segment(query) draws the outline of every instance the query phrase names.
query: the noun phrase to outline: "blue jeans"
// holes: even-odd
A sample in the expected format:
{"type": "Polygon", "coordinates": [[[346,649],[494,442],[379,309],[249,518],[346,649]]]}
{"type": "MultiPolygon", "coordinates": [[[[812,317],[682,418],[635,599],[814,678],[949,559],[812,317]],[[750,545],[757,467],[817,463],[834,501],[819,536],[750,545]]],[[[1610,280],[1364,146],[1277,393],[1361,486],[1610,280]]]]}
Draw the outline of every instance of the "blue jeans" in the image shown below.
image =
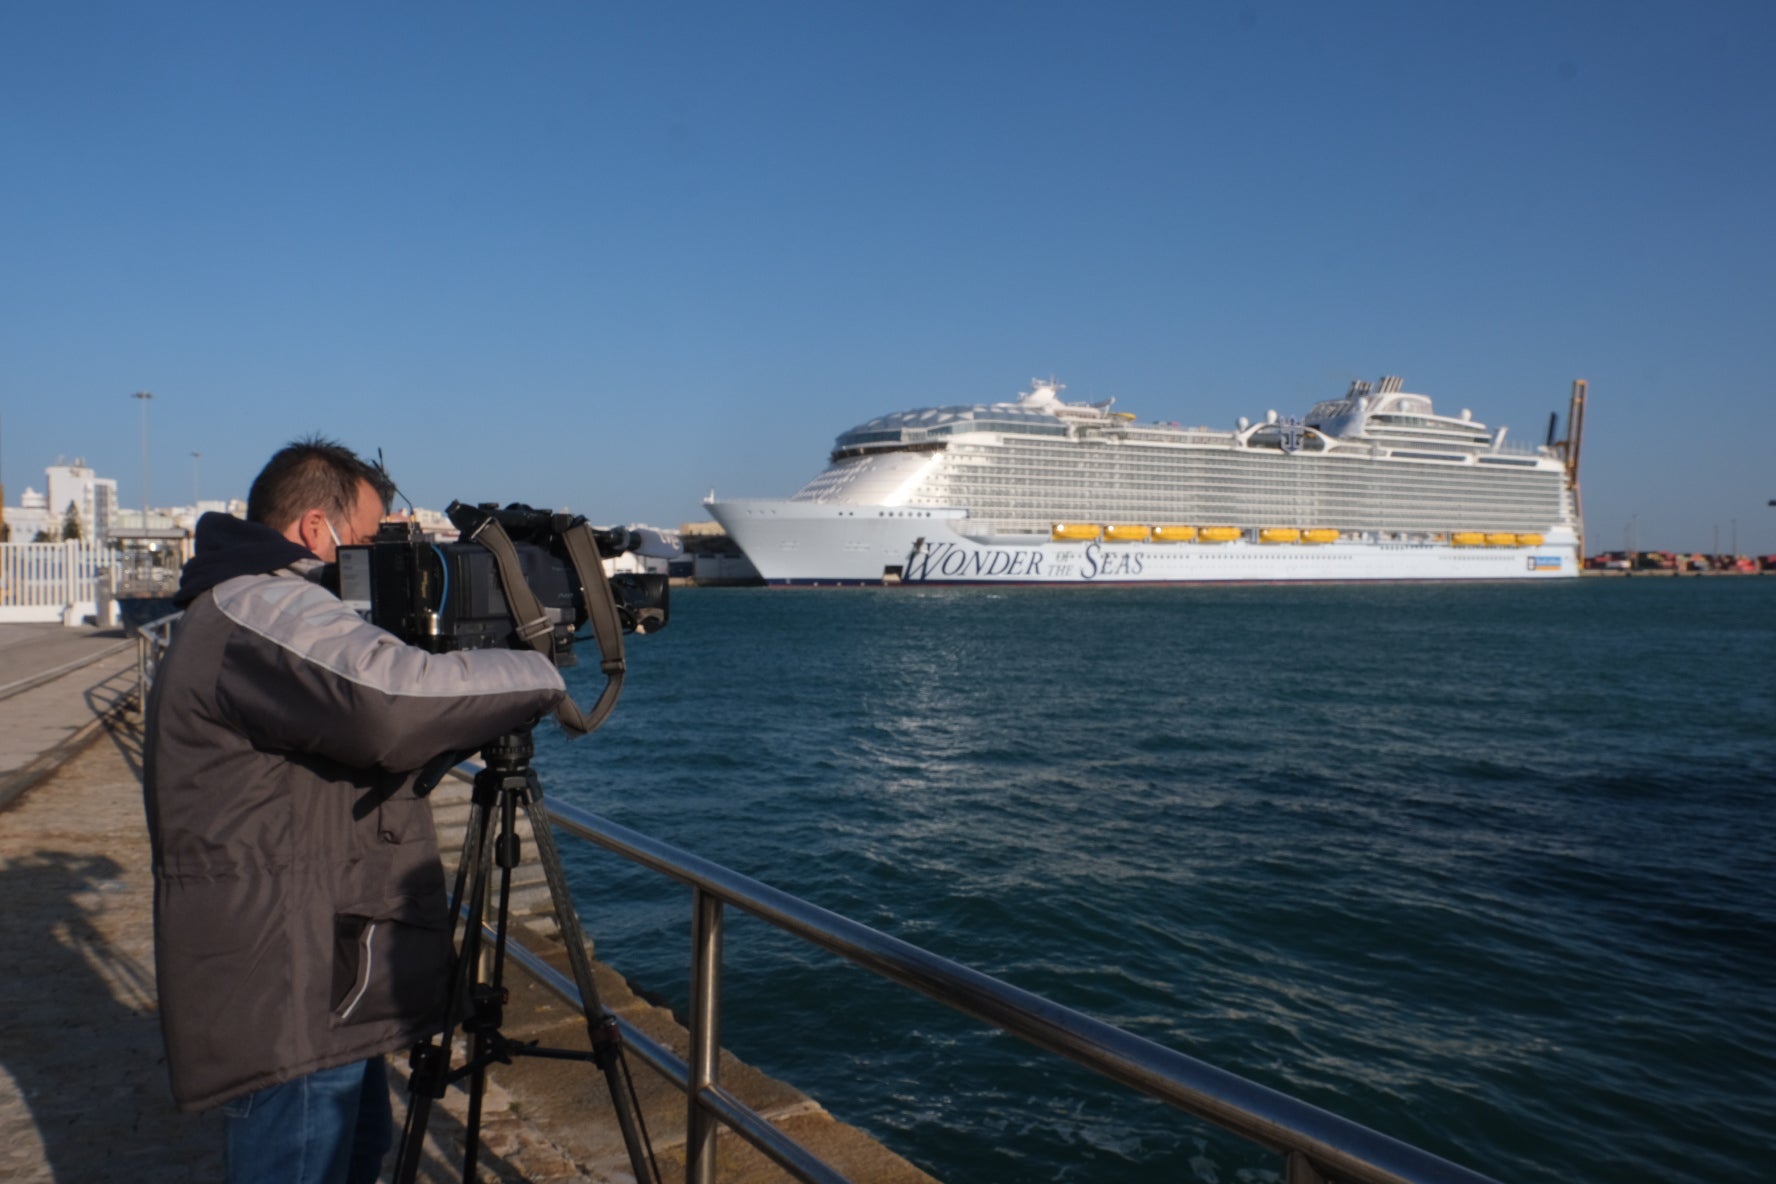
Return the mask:
{"type": "Polygon", "coordinates": [[[228,1184],[374,1184],[392,1139],[392,1119],[385,1063],[381,1057],[308,1074],[267,1088],[225,1104],[226,1169],[228,1184]]]}

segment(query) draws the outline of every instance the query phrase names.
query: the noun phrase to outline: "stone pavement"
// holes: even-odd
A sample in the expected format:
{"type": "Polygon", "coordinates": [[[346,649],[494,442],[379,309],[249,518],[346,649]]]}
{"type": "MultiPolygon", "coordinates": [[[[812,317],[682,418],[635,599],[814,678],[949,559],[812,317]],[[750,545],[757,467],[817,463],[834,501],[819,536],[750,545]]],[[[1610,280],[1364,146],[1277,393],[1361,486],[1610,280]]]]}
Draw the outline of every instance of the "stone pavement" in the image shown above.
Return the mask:
{"type": "MultiPolygon", "coordinates": [[[[141,753],[133,650],[119,650],[117,633],[0,625],[0,736],[5,736],[0,805],[0,1089],[0,1179],[15,1183],[127,1181],[155,1184],[222,1177],[219,1116],[176,1113],[167,1090],[153,982],[150,860],[139,788],[141,753]],[[96,655],[98,660],[69,673],[63,666],[96,655]],[[30,686],[35,674],[59,672],[55,678],[30,686]]],[[[492,1069],[482,1123],[482,1180],[631,1182],[601,1074],[580,1063],[528,1059],[492,1069]]],[[[927,1176],[794,1090],[724,1055],[722,1083],[851,1179],[872,1184],[932,1184],[927,1176]]],[[[505,1034],[551,1046],[585,1048],[584,1018],[512,966],[505,1034]]],[[[631,1056],[636,1090],[664,1180],[683,1179],[683,1096],[631,1056]]],[[[600,964],[597,981],[605,1006],[684,1055],[685,1033],[668,1012],[639,998],[619,975],[600,964]]],[[[462,1091],[454,1088],[434,1112],[420,1179],[441,1182],[458,1178],[465,1108],[462,1091]]],[[[739,1184],[783,1181],[789,1177],[731,1135],[722,1137],[718,1179],[739,1184]]],[[[438,789],[441,838],[447,851],[460,842],[461,784],[438,789]]],[[[404,1057],[395,1057],[396,1116],[405,1114],[404,1057]]],[[[563,965],[558,942],[549,960],[563,965]]]]}
{"type": "Polygon", "coordinates": [[[101,718],[121,708],[135,689],[135,643],[124,639],[122,631],[10,623],[0,624],[0,768],[0,809],[51,772],[70,754],[90,739],[101,718]]]}

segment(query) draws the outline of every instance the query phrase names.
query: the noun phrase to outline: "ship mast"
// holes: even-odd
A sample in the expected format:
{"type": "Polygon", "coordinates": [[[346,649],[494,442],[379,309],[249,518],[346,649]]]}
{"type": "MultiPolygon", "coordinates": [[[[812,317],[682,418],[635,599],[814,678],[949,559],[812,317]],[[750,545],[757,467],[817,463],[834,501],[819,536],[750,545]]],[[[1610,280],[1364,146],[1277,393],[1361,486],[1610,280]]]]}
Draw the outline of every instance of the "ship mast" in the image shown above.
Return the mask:
{"type": "Polygon", "coordinates": [[[1587,388],[1587,380],[1579,379],[1573,382],[1567,425],[1567,437],[1557,445],[1564,460],[1567,484],[1572,496],[1575,518],[1578,524],[1581,560],[1584,553],[1583,540],[1583,512],[1578,475],[1587,388]]]}

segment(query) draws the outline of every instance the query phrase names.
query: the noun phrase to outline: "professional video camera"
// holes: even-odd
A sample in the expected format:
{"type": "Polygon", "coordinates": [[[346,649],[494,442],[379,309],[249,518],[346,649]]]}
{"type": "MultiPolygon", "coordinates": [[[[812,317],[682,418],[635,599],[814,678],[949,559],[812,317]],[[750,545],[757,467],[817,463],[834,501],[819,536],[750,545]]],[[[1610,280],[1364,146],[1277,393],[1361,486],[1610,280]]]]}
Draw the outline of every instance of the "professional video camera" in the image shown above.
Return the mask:
{"type": "MultiPolygon", "coordinates": [[[[440,1035],[421,1041],[411,1053],[410,1104],[393,1178],[400,1184],[416,1182],[431,1106],[456,1079],[471,1077],[462,1180],[478,1179],[480,1099],[487,1066],[525,1055],[590,1061],[604,1071],[636,1180],[654,1184],[661,1179],[633,1096],[618,1025],[600,1003],[583,929],[573,907],[532,758],[532,721],[479,747],[486,764],[475,776],[450,910],[461,926],[440,1035]],[[505,995],[502,983],[513,868],[519,860],[518,809],[528,818],[591,1040],[591,1050],[545,1049],[507,1038],[500,1031],[505,995]],[[457,1069],[450,1066],[459,1023],[468,1041],[469,1059],[457,1069]]],[[[346,604],[404,641],[435,653],[488,648],[534,648],[561,666],[573,665],[580,626],[590,624],[607,684],[590,710],[568,698],[559,701],[555,716],[572,733],[591,732],[610,714],[624,677],[623,633],[657,631],[668,622],[668,580],[661,574],[620,574],[606,579],[601,559],[629,552],[663,555],[676,551],[651,532],[591,527],[583,517],[539,511],[520,504],[470,506],[455,501],[446,512],[461,534],[458,542],[434,542],[412,524],[385,524],[369,544],[338,548],[338,593],[346,604]]],[[[425,796],[467,752],[445,752],[418,773],[413,792],[425,796]]],[[[355,811],[375,806],[367,794],[355,811]]]]}
{"type": "Polygon", "coordinates": [[[650,552],[659,539],[628,528],[593,528],[583,517],[538,510],[522,504],[472,506],[453,501],[446,514],[461,533],[458,543],[432,542],[412,523],[385,523],[371,544],[339,548],[339,593],[345,603],[404,641],[437,653],[482,648],[534,648],[564,667],[577,663],[573,650],[581,626],[591,623],[609,685],[587,724],[567,702],[559,718],[574,731],[590,731],[609,712],[624,671],[621,632],[651,633],[665,626],[668,618],[668,581],[665,575],[621,573],[606,579],[600,559],[633,551],[650,552]]]}

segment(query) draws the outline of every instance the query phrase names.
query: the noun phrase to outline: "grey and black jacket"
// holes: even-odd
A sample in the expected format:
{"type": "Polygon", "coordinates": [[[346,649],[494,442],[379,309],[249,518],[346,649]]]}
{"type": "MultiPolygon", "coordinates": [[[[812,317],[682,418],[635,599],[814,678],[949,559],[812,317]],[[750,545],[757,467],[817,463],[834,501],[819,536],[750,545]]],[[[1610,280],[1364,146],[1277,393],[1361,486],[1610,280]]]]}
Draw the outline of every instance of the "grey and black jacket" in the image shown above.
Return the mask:
{"type": "Polygon", "coordinates": [[[539,718],[562,698],[564,687],[550,660],[533,652],[492,650],[432,656],[363,621],[318,582],[320,560],[266,528],[206,514],[180,596],[189,605],[154,679],[147,707],[144,784],[155,880],[155,952],[162,1024],[174,1097],[181,1110],[202,1110],[268,1085],[402,1047],[438,1029],[450,953],[446,892],[429,805],[413,791],[417,769],[444,751],[468,749],[539,718]]]}

